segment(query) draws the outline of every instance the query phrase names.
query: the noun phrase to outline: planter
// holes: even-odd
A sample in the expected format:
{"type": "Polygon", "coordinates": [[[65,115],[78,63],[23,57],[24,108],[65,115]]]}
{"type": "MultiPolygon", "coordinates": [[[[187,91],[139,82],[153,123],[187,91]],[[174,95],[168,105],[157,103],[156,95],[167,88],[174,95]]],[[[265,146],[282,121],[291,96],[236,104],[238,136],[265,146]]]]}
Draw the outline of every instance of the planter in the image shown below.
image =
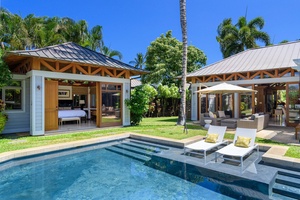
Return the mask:
{"type": "Polygon", "coordinates": [[[1,113],[0,114],[0,132],[1,134],[3,130],[7,121],[7,119],[6,115],[5,115],[1,113]]]}

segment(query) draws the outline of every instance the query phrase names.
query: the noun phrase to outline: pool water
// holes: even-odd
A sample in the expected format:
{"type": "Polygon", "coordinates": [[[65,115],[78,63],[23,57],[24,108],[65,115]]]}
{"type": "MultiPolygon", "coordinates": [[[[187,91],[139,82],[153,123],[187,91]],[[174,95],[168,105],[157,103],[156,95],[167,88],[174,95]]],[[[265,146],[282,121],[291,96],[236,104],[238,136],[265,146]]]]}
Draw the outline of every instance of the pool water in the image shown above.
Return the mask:
{"type": "MultiPolygon", "coordinates": [[[[55,199],[137,199],[232,199],[236,199],[238,195],[227,196],[219,193],[221,187],[217,183],[211,182],[208,178],[194,175],[193,181],[188,181],[177,176],[172,175],[161,170],[167,166],[163,163],[159,163],[159,158],[155,157],[155,162],[147,161],[143,161],[125,156],[103,148],[91,150],[57,157],[44,159],[37,161],[11,167],[4,170],[0,171],[0,196],[2,200],[9,199],[21,200],[32,199],[46,200],[55,199]]],[[[182,168],[178,171],[182,172],[182,168]]]]}

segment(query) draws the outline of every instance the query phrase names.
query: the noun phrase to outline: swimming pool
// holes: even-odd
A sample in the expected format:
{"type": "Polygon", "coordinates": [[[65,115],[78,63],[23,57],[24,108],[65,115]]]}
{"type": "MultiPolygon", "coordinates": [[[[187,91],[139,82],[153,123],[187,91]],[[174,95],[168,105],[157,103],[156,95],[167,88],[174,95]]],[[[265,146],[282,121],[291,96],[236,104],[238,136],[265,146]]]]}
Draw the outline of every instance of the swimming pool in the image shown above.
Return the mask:
{"type": "Polygon", "coordinates": [[[1,199],[79,199],[246,199],[251,199],[251,193],[248,194],[235,191],[230,187],[215,179],[209,178],[201,175],[203,172],[199,168],[176,161],[167,159],[160,156],[163,151],[169,151],[168,147],[148,144],[142,142],[131,140],[127,140],[122,142],[116,141],[108,143],[73,149],[69,151],[64,151],[47,154],[12,161],[2,164],[0,176],[0,195],[1,199]]]}

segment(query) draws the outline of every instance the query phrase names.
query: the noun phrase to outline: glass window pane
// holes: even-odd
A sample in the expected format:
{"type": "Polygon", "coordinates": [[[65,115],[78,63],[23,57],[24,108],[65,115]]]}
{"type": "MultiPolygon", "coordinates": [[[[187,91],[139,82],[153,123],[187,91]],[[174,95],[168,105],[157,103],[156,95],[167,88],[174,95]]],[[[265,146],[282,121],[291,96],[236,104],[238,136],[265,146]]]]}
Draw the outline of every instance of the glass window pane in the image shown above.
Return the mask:
{"type": "Polygon", "coordinates": [[[251,115],[252,113],[252,94],[243,94],[242,96],[241,94],[241,98],[240,107],[241,115],[242,117],[251,115]]]}
{"type": "Polygon", "coordinates": [[[289,93],[288,95],[289,99],[289,103],[288,107],[289,111],[289,120],[288,118],[289,123],[294,123],[298,124],[300,121],[300,106],[299,95],[300,97],[299,90],[299,84],[289,84],[289,93]]]}
{"type": "Polygon", "coordinates": [[[5,92],[5,96],[6,110],[11,110],[22,109],[21,104],[22,103],[21,98],[22,94],[21,89],[6,89],[5,92]]]}

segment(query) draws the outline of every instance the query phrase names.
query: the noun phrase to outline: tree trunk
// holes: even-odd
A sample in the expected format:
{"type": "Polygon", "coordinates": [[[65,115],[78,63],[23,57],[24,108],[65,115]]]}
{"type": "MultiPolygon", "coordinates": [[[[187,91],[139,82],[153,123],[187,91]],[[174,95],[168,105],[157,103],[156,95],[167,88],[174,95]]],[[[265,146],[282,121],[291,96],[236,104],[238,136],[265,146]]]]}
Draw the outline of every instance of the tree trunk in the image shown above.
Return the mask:
{"type": "Polygon", "coordinates": [[[186,10],[186,0],[180,0],[180,19],[182,34],[183,51],[182,62],[182,71],[181,90],[181,100],[179,117],[177,123],[177,125],[184,125],[186,120],[186,84],[187,65],[187,29],[186,10]]]}

